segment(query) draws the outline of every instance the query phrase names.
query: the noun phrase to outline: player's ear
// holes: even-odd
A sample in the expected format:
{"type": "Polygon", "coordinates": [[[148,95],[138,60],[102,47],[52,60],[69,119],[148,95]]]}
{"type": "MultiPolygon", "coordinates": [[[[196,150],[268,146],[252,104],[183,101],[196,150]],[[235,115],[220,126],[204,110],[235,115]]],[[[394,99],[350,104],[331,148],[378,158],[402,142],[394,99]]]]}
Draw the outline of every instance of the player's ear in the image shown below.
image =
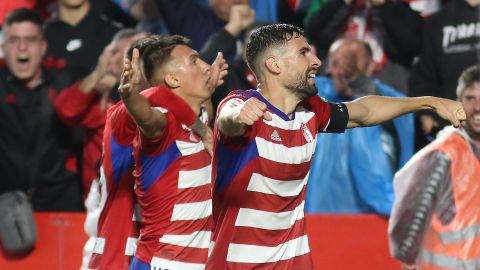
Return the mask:
{"type": "Polygon", "coordinates": [[[273,56],[269,56],[265,61],[265,65],[268,71],[269,70],[271,72],[275,74],[279,74],[281,71],[280,64],[279,66],[278,60],[277,58],[273,56]]]}
{"type": "Polygon", "coordinates": [[[172,89],[174,89],[180,87],[180,81],[172,74],[169,73],[165,75],[164,79],[166,86],[172,89]]]}

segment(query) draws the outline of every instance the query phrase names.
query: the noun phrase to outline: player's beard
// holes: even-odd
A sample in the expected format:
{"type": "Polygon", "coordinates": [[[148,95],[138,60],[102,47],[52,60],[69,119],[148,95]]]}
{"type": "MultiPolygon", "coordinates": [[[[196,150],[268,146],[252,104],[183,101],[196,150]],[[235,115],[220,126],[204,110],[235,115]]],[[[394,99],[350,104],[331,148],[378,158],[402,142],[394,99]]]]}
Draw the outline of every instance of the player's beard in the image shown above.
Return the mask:
{"type": "Polygon", "coordinates": [[[304,74],[300,73],[296,77],[291,83],[288,83],[284,86],[300,100],[303,100],[310,97],[314,96],[318,93],[317,89],[315,85],[310,85],[308,81],[309,79],[309,74],[311,70],[307,70],[304,74]]]}

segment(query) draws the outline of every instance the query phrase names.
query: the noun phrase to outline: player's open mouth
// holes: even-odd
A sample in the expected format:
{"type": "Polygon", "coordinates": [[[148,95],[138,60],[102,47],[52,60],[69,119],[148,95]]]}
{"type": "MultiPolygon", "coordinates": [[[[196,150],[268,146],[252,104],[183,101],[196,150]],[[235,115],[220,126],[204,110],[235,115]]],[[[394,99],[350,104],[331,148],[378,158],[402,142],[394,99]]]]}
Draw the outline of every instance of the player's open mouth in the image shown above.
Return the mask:
{"type": "Polygon", "coordinates": [[[310,79],[314,79],[316,77],[317,69],[312,69],[308,71],[307,74],[307,78],[310,79]]]}
{"type": "Polygon", "coordinates": [[[308,72],[307,75],[307,80],[308,80],[310,84],[314,84],[315,83],[314,80],[315,79],[317,70],[312,70],[308,72]]]}

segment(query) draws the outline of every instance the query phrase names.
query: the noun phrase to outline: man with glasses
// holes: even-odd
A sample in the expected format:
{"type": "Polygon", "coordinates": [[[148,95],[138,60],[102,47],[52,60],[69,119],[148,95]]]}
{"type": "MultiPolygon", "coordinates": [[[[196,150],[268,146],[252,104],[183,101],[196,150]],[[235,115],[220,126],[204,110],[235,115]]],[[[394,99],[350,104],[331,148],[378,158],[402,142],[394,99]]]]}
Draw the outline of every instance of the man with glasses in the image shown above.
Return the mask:
{"type": "Polygon", "coordinates": [[[47,45],[42,32],[42,18],[35,12],[28,9],[17,9],[7,15],[3,27],[3,41],[2,45],[5,61],[0,67],[0,130],[0,167],[3,173],[0,183],[0,194],[12,191],[21,191],[29,195],[35,210],[48,211],[82,211],[80,184],[76,169],[76,161],[72,155],[69,130],[60,122],[53,106],[53,102],[59,91],[72,83],[67,73],[58,66],[43,61],[47,45]]]}

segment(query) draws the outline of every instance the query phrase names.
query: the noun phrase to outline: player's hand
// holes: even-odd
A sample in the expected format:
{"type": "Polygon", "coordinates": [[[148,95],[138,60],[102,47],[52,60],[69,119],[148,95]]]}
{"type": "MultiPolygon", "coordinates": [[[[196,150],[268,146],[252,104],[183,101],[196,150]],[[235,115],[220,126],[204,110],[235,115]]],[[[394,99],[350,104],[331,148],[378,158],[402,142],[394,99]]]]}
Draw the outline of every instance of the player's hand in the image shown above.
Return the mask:
{"type": "Polygon", "coordinates": [[[223,84],[224,82],[224,78],[228,73],[228,65],[226,61],[223,57],[223,53],[219,52],[216,58],[212,64],[210,70],[210,77],[207,83],[207,87],[213,92],[215,88],[223,84]]]}
{"type": "Polygon", "coordinates": [[[205,148],[212,157],[213,153],[213,133],[210,127],[204,123],[197,117],[197,118],[194,123],[190,127],[197,135],[201,137],[203,143],[205,148]]]}
{"type": "Polygon", "coordinates": [[[459,127],[460,123],[466,119],[466,114],[463,107],[462,103],[457,101],[441,98],[434,98],[433,109],[438,115],[446,120],[450,121],[453,126],[459,127]]]}
{"type": "Polygon", "coordinates": [[[204,132],[201,137],[205,148],[212,157],[213,155],[213,141],[214,143],[213,136],[213,132],[209,126],[205,125],[205,132],[204,132]]]}
{"type": "Polygon", "coordinates": [[[267,105],[256,98],[251,98],[244,103],[243,103],[238,111],[237,115],[232,118],[236,122],[251,126],[259,119],[262,118],[269,121],[272,120],[272,116],[270,114],[267,110],[267,105]]]}
{"type": "Polygon", "coordinates": [[[131,61],[125,57],[124,63],[124,67],[119,88],[118,89],[120,93],[123,97],[128,97],[134,92],[139,92],[142,85],[142,77],[140,69],[139,60],[139,52],[137,48],[134,48],[132,56],[132,61],[131,61]]]}
{"type": "Polygon", "coordinates": [[[225,30],[235,37],[239,35],[242,31],[249,27],[253,22],[255,18],[255,12],[250,6],[245,4],[246,5],[232,5],[230,12],[229,20],[226,26],[225,25],[225,30]]]}

